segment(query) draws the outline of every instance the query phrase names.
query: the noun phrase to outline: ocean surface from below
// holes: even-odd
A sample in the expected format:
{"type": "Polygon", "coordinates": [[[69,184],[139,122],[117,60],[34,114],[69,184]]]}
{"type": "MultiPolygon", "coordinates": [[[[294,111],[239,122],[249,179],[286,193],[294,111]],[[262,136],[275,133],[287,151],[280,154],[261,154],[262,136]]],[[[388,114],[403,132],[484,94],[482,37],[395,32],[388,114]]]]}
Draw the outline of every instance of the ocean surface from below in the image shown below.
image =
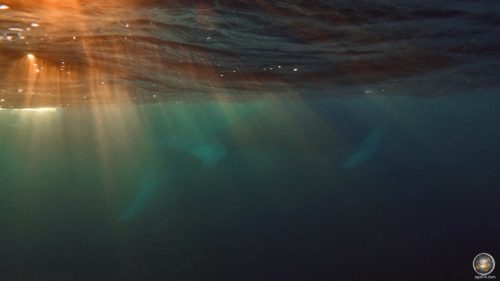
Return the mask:
{"type": "Polygon", "coordinates": [[[309,96],[320,95],[357,95],[367,92],[386,95],[436,96],[454,94],[472,94],[482,91],[496,89],[498,85],[500,39],[499,16],[500,4],[496,1],[270,1],[264,3],[252,1],[91,1],[73,0],[64,2],[3,0],[0,12],[0,105],[4,108],[52,106],[65,107],[83,103],[99,103],[113,101],[152,102],[161,100],[206,99],[251,99],[272,94],[309,96]]]}

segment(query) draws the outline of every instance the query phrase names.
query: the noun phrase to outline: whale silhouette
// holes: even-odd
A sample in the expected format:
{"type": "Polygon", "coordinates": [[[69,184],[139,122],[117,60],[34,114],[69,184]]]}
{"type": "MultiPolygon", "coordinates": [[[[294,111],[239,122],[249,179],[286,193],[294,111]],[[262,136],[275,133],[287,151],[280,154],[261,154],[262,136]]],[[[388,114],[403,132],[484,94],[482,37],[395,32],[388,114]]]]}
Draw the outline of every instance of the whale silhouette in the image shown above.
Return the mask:
{"type": "Polygon", "coordinates": [[[147,167],[144,172],[138,185],[136,193],[119,216],[119,221],[126,222],[132,220],[140,216],[143,211],[146,207],[153,199],[156,194],[170,185],[174,184],[172,180],[168,181],[174,175],[170,174],[179,166],[189,165],[194,170],[198,169],[211,168],[216,167],[221,160],[226,156],[226,147],[220,142],[213,138],[196,139],[181,135],[181,137],[178,136],[164,139],[160,141],[160,149],[164,151],[163,160],[169,163],[162,166],[164,169],[160,171],[157,167],[147,167]],[[186,160],[192,161],[186,164],[186,160]],[[197,160],[199,165],[195,164],[197,160]]]}

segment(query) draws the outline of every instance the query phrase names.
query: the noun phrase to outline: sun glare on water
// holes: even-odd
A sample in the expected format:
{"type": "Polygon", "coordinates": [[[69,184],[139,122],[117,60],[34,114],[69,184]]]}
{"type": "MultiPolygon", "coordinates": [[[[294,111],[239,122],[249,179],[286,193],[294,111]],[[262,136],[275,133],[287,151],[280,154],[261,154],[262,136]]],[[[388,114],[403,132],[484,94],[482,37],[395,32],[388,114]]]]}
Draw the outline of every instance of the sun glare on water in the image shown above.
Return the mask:
{"type": "Polygon", "coordinates": [[[59,108],[55,107],[36,107],[34,108],[26,108],[12,109],[0,108],[1,111],[14,111],[27,112],[42,113],[46,113],[57,112],[59,108]]]}
{"type": "Polygon", "coordinates": [[[53,107],[41,107],[39,108],[26,108],[20,109],[21,111],[32,112],[46,113],[49,112],[56,112],[57,110],[57,108],[53,107]]]}
{"type": "MultiPolygon", "coordinates": [[[[115,71],[111,64],[124,65],[128,58],[124,54],[125,46],[123,40],[99,41],[95,35],[110,23],[118,23],[121,19],[113,9],[106,9],[101,5],[85,6],[78,0],[62,1],[47,0],[37,1],[30,0],[19,3],[14,7],[6,4],[0,4],[2,15],[6,19],[17,23],[8,28],[8,32],[0,33],[0,70],[2,74],[0,78],[3,88],[4,109],[10,104],[15,108],[38,108],[45,105],[63,105],[67,106],[79,104],[94,103],[101,101],[117,100],[130,103],[128,84],[121,81],[120,77],[127,77],[127,71],[115,71]],[[89,14],[92,10],[105,12],[99,21],[91,20],[89,14]],[[122,60],[114,61],[100,55],[110,53],[117,54],[122,60]],[[30,19],[21,18],[21,8],[29,11],[30,19]]],[[[44,106],[40,111],[48,111],[44,106]]]]}

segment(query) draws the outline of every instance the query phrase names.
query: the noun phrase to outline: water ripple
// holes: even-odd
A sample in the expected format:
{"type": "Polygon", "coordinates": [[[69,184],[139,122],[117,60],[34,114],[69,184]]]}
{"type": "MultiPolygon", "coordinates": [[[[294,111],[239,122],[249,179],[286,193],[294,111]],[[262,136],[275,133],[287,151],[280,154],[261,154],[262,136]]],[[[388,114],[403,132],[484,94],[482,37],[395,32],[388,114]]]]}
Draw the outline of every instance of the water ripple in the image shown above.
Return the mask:
{"type": "Polygon", "coordinates": [[[500,3],[488,1],[443,1],[419,1],[418,5],[411,1],[388,2],[384,1],[242,1],[110,1],[104,3],[76,0],[62,2],[46,1],[3,1],[0,6],[0,94],[4,105],[17,106],[20,101],[44,100],[49,105],[84,101],[83,96],[92,96],[94,101],[113,99],[117,97],[139,100],[157,98],[224,95],[228,97],[255,96],[278,92],[304,95],[362,93],[359,89],[369,87],[381,90],[386,94],[444,95],[459,89],[472,89],[496,85],[500,42],[498,26],[500,3]],[[26,59],[27,53],[33,54],[34,58],[26,59]],[[432,84],[441,84],[439,91],[432,84]]]}

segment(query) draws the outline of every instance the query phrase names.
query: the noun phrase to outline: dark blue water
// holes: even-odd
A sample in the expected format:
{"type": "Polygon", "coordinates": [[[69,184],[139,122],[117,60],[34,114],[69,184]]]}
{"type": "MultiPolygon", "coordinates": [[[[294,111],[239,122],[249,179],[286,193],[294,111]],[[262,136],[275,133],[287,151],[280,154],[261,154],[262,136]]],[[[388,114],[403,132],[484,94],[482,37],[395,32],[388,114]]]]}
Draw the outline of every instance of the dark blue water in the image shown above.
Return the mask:
{"type": "Polygon", "coordinates": [[[0,2],[0,235],[0,280],[429,280],[472,280],[478,275],[471,266],[475,255],[485,252],[498,257],[500,230],[500,140],[499,52],[499,4],[494,1],[182,1],[7,1],[0,2]]]}

